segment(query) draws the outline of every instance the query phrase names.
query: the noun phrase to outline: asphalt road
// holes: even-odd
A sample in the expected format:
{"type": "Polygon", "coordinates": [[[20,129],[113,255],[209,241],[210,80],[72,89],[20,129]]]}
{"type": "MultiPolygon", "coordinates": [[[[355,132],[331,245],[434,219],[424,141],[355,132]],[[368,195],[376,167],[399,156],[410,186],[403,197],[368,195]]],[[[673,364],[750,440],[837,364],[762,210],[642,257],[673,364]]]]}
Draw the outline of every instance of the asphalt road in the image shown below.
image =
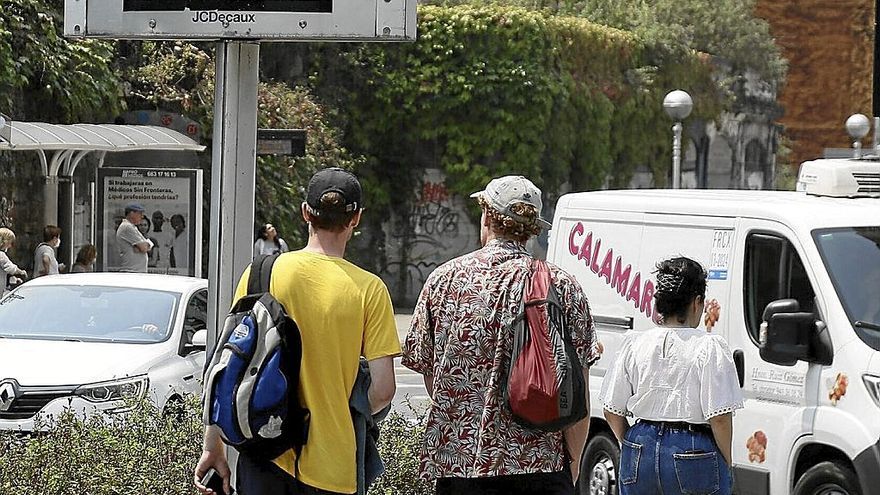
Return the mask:
{"type": "MultiPolygon", "coordinates": [[[[399,358],[395,358],[395,371],[397,382],[397,392],[393,404],[393,408],[397,411],[408,416],[415,414],[413,409],[420,412],[425,410],[429,403],[429,399],[427,395],[422,376],[413,372],[402,365],[399,358]]],[[[396,314],[395,318],[397,325],[399,338],[402,344],[408,330],[411,319],[411,315],[405,314],[396,314]]]]}

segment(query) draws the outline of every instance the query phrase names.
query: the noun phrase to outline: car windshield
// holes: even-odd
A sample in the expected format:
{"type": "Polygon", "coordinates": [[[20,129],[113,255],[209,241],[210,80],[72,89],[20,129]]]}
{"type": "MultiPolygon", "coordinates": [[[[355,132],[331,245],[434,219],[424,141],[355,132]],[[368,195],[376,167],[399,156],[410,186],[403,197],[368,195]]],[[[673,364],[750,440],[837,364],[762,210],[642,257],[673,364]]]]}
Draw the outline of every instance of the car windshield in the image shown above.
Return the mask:
{"type": "Polygon", "coordinates": [[[818,230],[813,233],[824,263],[832,280],[836,291],[849,318],[862,340],[875,349],[880,350],[880,227],[853,227],[818,230]]]}
{"type": "Polygon", "coordinates": [[[179,296],[169,292],[136,288],[99,286],[49,285],[30,286],[26,284],[0,301],[0,338],[18,338],[105,342],[152,343],[164,341],[169,337],[179,296]]]}

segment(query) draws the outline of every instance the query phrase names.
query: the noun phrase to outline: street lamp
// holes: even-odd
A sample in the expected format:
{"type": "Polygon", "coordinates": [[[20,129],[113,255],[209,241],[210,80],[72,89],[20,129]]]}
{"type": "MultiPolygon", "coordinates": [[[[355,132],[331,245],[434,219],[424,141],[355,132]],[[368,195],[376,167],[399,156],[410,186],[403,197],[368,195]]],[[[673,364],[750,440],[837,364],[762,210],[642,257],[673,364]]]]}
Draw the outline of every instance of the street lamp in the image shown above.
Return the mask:
{"type": "Polygon", "coordinates": [[[681,163],[681,142],[682,126],[681,121],[685,119],[691,113],[693,106],[693,102],[691,97],[687,92],[680,90],[675,90],[668,93],[664,98],[663,105],[665,111],[675,122],[672,129],[674,134],[673,147],[673,188],[676,189],[680,188],[681,163]]]}
{"type": "Polygon", "coordinates": [[[861,140],[867,135],[870,130],[870,121],[865,115],[858,113],[852,115],[847,119],[845,124],[847,132],[853,140],[853,157],[857,159],[861,158],[861,140]]]}

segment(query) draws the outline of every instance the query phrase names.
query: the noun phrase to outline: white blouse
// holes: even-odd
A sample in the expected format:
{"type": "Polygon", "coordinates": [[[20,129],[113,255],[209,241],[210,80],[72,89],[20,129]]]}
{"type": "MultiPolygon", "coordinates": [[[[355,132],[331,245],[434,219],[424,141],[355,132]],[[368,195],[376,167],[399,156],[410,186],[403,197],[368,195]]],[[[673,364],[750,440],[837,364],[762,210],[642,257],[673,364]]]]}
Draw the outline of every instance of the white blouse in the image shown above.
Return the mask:
{"type": "Polygon", "coordinates": [[[647,331],[629,332],[625,335],[613,366],[604,378],[600,399],[607,411],[620,415],[655,421],[681,421],[691,423],[707,423],[710,418],[743,408],[743,399],[731,351],[722,336],[699,329],[658,327],[647,331]]]}

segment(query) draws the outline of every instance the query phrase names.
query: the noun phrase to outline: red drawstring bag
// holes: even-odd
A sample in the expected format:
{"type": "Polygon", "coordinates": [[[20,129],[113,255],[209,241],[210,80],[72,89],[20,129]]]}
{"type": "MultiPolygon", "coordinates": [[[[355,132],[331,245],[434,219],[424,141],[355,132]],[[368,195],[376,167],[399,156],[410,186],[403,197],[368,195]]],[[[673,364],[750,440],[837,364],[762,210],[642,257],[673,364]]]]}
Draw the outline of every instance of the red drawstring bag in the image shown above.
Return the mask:
{"type": "Polygon", "coordinates": [[[569,330],[566,325],[564,311],[552,282],[547,264],[540,260],[534,260],[531,265],[531,275],[526,284],[520,313],[508,327],[513,330],[513,344],[511,362],[505,388],[505,398],[514,419],[519,423],[529,427],[551,431],[561,430],[587,416],[583,371],[573,346],[569,330]]]}

